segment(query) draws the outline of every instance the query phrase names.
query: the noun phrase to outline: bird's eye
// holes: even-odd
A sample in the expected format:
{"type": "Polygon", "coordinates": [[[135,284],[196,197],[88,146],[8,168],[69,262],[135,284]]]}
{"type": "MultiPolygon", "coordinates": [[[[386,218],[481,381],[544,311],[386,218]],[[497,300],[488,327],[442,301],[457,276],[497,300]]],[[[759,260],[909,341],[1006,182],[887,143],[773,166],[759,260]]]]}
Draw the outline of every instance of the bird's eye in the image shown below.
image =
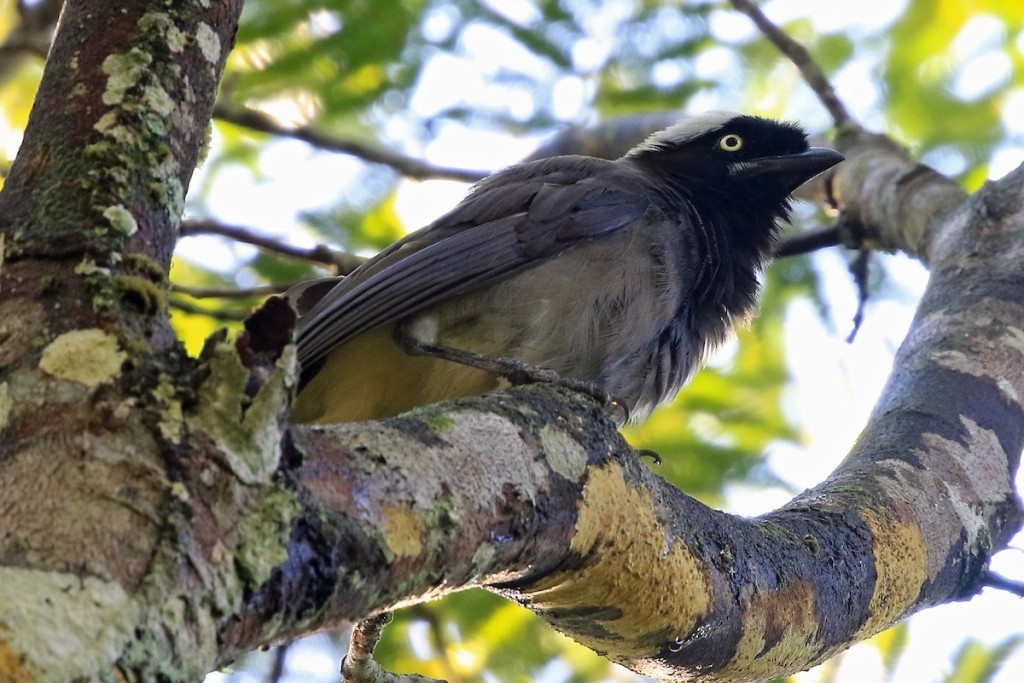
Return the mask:
{"type": "Polygon", "coordinates": [[[728,152],[738,152],[743,146],[744,141],[742,137],[734,133],[730,133],[722,137],[719,141],[718,145],[721,150],[728,152]]]}

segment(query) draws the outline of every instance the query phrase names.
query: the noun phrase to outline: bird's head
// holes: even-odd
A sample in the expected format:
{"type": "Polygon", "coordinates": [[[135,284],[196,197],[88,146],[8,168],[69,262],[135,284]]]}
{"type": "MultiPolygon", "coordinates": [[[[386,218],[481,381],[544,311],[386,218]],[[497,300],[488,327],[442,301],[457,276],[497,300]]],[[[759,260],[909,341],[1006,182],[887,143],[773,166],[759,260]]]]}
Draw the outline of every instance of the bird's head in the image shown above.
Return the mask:
{"type": "Polygon", "coordinates": [[[774,218],[785,216],[789,196],[798,186],[842,160],[842,155],[830,149],[809,147],[805,130],[795,124],[728,112],[714,111],[684,119],[672,127],[655,133],[625,156],[663,178],[677,191],[693,196],[712,196],[761,208],[774,218]]]}

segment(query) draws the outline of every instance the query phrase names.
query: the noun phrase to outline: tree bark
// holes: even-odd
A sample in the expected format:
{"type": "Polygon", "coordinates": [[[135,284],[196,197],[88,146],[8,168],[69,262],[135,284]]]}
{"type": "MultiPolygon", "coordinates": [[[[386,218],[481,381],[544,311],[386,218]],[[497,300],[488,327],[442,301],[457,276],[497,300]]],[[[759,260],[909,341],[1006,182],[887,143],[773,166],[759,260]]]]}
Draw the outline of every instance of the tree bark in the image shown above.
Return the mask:
{"type": "Polygon", "coordinates": [[[849,158],[833,178],[848,223],[874,244],[904,250],[930,264],[933,276],[883,397],[853,451],[829,479],[773,513],[747,520],[706,508],[644,468],[598,405],[551,387],[532,387],[425,408],[381,423],[288,428],[286,418],[295,365],[286,334],[290,312],[272,301],[236,343],[214,336],[198,360],[185,357],[166,325],[166,273],[184,194],[213,106],[216,85],[238,20],[239,2],[136,3],[128,7],[72,0],[65,9],[21,151],[0,197],[0,220],[6,260],[0,267],[0,680],[58,681],[105,679],[191,681],[249,649],[469,586],[485,586],[522,603],[583,643],[636,670],[665,679],[756,680],[804,669],[920,609],[975,593],[987,560],[1021,524],[1021,505],[1011,485],[1024,441],[1023,170],[966,197],[953,183],[914,163],[886,139],[846,129],[838,140],[849,158]]]}

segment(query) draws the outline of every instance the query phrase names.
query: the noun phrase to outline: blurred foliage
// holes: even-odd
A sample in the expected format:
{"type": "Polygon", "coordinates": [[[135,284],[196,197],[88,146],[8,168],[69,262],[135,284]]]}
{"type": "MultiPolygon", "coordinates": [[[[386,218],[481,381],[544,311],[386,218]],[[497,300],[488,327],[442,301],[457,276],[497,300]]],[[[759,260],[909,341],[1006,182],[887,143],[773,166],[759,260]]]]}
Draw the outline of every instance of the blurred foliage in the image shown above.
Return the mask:
{"type": "MultiPolygon", "coordinates": [[[[432,142],[452,131],[502,132],[538,141],[564,128],[630,114],[715,107],[803,119],[816,135],[826,132],[829,123],[791,65],[722,2],[627,0],[248,0],[220,95],[223,104],[260,110],[286,126],[308,125],[326,134],[428,159],[432,142]]],[[[1019,0],[905,0],[889,22],[822,27],[809,16],[786,16],[782,26],[803,43],[839,84],[839,94],[866,124],[894,134],[930,163],[972,188],[979,186],[1000,151],[1024,148],[1023,125],[1007,116],[1009,103],[1024,118],[1024,11],[1019,0]]],[[[775,485],[760,457],[771,444],[798,439],[798,428],[783,408],[788,376],[784,356],[783,315],[794,297],[814,297],[826,310],[815,260],[798,257],[769,269],[760,312],[677,400],[628,436],[638,446],[658,451],[664,462],[653,469],[691,494],[718,505],[726,483],[753,479],[775,485]]],[[[402,612],[386,633],[378,654],[385,666],[463,681],[604,681],[635,678],[545,627],[537,617],[488,593],[469,591],[402,612]]],[[[317,206],[294,206],[289,224],[272,226],[284,241],[329,243],[353,251],[376,251],[416,225],[402,225],[397,199],[403,178],[391,168],[354,162],[352,175],[337,179],[338,196],[317,206]]],[[[237,192],[273,193],[281,184],[281,170],[267,163],[274,137],[217,121],[213,145],[189,192],[189,214],[237,222],[230,211],[260,197],[237,192]]],[[[205,238],[208,242],[187,241],[170,274],[173,281],[193,288],[296,282],[323,272],[301,261],[205,238]],[[209,256],[224,251],[223,263],[209,256]]],[[[41,57],[16,46],[27,30],[14,0],[0,0],[0,131],[0,168],[17,145],[41,71],[41,57]]],[[[171,299],[194,311],[173,310],[173,326],[194,353],[211,332],[242,317],[258,299],[197,299],[175,292],[171,299]]],[[[968,640],[956,655],[949,681],[987,681],[1021,641],[1018,635],[993,648],[968,640]]],[[[888,673],[894,671],[907,640],[906,626],[872,638],[888,673]]],[[[256,654],[236,669],[235,680],[255,680],[261,656],[256,654]]],[[[830,663],[819,680],[833,680],[842,666],[830,663]]],[[[310,149],[309,162],[331,154],[310,149]]],[[[302,644],[295,644],[287,659],[299,658],[302,644]]],[[[767,3],[768,15],[786,3],[767,3]]],[[[823,218],[799,215],[817,225],[823,218]]]]}
{"type": "Polygon", "coordinates": [[[988,159],[993,149],[1006,135],[1001,113],[1007,97],[1024,86],[1024,58],[1020,44],[1024,21],[1024,10],[1016,0],[913,0],[891,30],[887,54],[881,68],[886,90],[886,113],[893,127],[914,145],[919,155],[938,150],[953,158],[949,163],[963,167],[962,175],[970,189],[975,189],[985,179],[988,159]]]}
{"type": "Polygon", "coordinates": [[[1005,660],[1016,651],[1020,650],[1024,644],[1024,636],[1014,635],[993,646],[988,646],[976,640],[971,639],[964,642],[954,655],[954,668],[944,679],[944,683],[988,683],[993,680],[1005,660]]]}
{"type": "Polygon", "coordinates": [[[457,593],[439,602],[401,610],[385,632],[376,654],[381,663],[394,672],[417,673],[454,682],[486,680],[490,676],[505,682],[526,682],[540,680],[553,661],[561,660],[570,673],[562,680],[579,682],[606,679],[615,667],[602,658],[549,628],[535,615],[494,595],[478,590],[457,593]],[[428,659],[416,655],[417,651],[428,653],[428,659]]]}

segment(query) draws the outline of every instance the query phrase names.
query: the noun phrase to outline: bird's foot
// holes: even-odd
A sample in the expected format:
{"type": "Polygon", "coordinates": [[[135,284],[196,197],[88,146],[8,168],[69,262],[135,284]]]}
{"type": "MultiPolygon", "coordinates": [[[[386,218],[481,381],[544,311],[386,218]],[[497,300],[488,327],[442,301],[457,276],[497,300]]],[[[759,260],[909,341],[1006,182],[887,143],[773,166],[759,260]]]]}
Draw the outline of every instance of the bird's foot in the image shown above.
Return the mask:
{"type": "Polygon", "coordinates": [[[533,383],[544,383],[562,387],[591,397],[603,407],[613,407],[618,409],[622,414],[621,420],[617,420],[618,424],[624,424],[630,420],[630,410],[626,403],[612,394],[596,383],[565,376],[550,369],[532,365],[516,359],[500,358],[496,360],[509,364],[512,371],[508,374],[502,375],[514,386],[533,383]]]}
{"type": "Polygon", "coordinates": [[[638,449],[636,452],[638,456],[642,458],[647,457],[651,459],[653,464],[660,466],[663,462],[662,457],[656,451],[649,449],[638,449]]]}

